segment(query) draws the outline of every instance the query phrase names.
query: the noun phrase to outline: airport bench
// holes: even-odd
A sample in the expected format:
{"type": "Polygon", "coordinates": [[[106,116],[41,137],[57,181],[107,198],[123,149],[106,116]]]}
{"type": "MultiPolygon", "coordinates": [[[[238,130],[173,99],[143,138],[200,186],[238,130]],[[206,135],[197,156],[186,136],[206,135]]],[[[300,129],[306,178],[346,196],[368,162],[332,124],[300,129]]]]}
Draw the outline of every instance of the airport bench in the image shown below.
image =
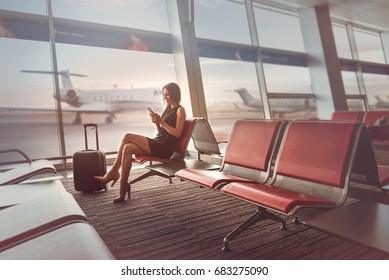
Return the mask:
{"type": "Polygon", "coordinates": [[[340,121],[350,121],[361,122],[365,124],[367,126],[372,126],[377,125],[377,122],[380,118],[385,117],[389,117],[389,111],[384,110],[380,111],[366,111],[368,112],[360,111],[335,111],[332,113],[331,120],[340,121]]]}
{"type": "Polygon", "coordinates": [[[341,206],[346,199],[353,160],[355,155],[360,134],[363,126],[357,123],[317,122],[296,122],[289,123],[285,131],[275,163],[274,175],[271,181],[267,184],[240,182],[234,182],[223,187],[222,192],[258,205],[258,211],[239,227],[226,236],[224,243],[224,249],[228,249],[229,241],[255,222],[269,218],[268,210],[292,217],[296,210],[303,207],[322,207],[331,208],[341,206]]]}
{"type": "Polygon", "coordinates": [[[174,152],[170,158],[164,158],[156,157],[148,155],[134,155],[133,160],[141,164],[149,162],[149,170],[144,174],[130,181],[129,183],[133,184],[146,178],[155,175],[163,177],[168,178],[170,183],[172,182],[172,178],[174,174],[166,173],[164,169],[159,170],[158,168],[154,169],[152,167],[154,162],[158,162],[158,167],[162,165],[175,163],[179,165],[182,163],[186,156],[187,150],[188,145],[192,135],[192,133],[196,124],[197,120],[196,118],[192,119],[186,119],[184,127],[181,136],[174,152]]]}
{"type": "Polygon", "coordinates": [[[389,111],[367,111],[369,112],[365,112],[363,118],[362,122],[367,126],[369,134],[370,139],[373,144],[388,144],[389,140],[389,119],[388,121],[384,121],[384,118],[389,118],[389,111]],[[379,119],[385,122],[383,124],[379,123],[379,119]]]}
{"type": "Polygon", "coordinates": [[[386,192],[389,188],[387,185],[389,184],[389,166],[382,165],[377,163],[371,141],[370,137],[366,129],[362,130],[352,171],[352,181],[358,182],[378,187],[380,187],[382,191],[386,192]]]}
{"type": "Polygon", "coordinates": [[[142,155],[136,155],[135,160],[140,163],[150,162],[150,164],[144,167],[149,171],[134,179],[129,183],[132,184],[151,176],[155,175],[168,178],[170,183],[172,183],[172,179],[177,171],[186,168],[209,170],[220,169],[219,165],[201,160],[201,155],[220,156],[220,149],[207,120],[200,118],[187,120],[181,137],[175,153],[168,159],[142,155]],[[186,159],[187,149],[189,142],[192,138],[195,148],[198,153],[198,159],[186,159]]]}
{"type": "Polygon", "coordinates": [[[284,122],[279,120],[240,120],[235,123],[228,142],[223,160],[222,167],[218,170],[202,170],[185,168],[180,170],[175,174],[178,178],[198,184],[211,189],[218,189],[230,182],[237,181],[265,183],[271,175],[271,160],[274,155],[284,122]]]}
{"type": "Polygon", "coordinates": [[[45,180],[47,181],[9,185],[5,185],[0,187],[0,210],[9,207],[33,200],[50,194],[59,193],[67,193],[62,183],[58,180],[45,180]]]}
{"type": "Polygon", "coordinates": [[[17,184],[37,175],[44,173],[56,173],[56,169],[50,161],[43,159],[32,161],[26,154],[19,150],[15,149],[7,150],[0,151],[0,153],[8,153],[15,152],[23,156],[26,162],[27,163],[22,163],[15,165],[15,167],[9,170],[0,173],[0,186],[4,185],[13,184],[17,184]]]}
{"type": "Polygon", "coordinates": [[[389,111],[370,111],[366,112],[358,111],[337,111],[332,114],[332,120],[361,122],[368,128],[362,132],[354,165],[352,180],[366,184],[381,187],[383,191],[389,190],[388,183],[389,185],[389,166],[377,164],[372,145],[376,146],[378,144],[387,144],[389,137],[389,125],[377,125],[377,120],[385,116],[389,117],[389,111]]]}
{"type": "Polygon", "coordinates": [[[363,117],[362,122],[367,126],[377,125],[376,124],[377,120],[378,120],[383,117],[389,117],[389,111],[388,111],[382,110],[384,111],[369,111],[365,112],[363,117]]]}
{"type": "Polygon", "coordinates": [[[340,121],[347,121],[362,122],[364,114],[364,112],[362,111],[335,111],[332,113],[331,120],[340,121]]]}
{"type": "Polygon", "coordinates": [[[197,156],[198,160],[204,161],[205,160],[209,162],[220,164],[222,162],[223,156],[220,147],[221,144],[225,144],[229,141],[226,140],[220,141],[217,140],[213,131],[208,121],[204,118],[198,118],[192,134],[192,140],[195,148],[197,152],[197,156]]]}
{"type": "Polygon", "coordinates": [[[360,122],[366,125],[368,132],[369,138],[372,144],[376,147],[387,149],[389,142],[389,111],[383,111],[370,111],[366,112],[360,111],[334,111],[331,117],[331,120],[340,121],[351,121],[360,122]],[[388,120],[385,119],[388,118],[388,120]]]}
{"type": "MultiPolygon", "coordinates": [[[[182,169],[175,176],[211,188],[220,190],[226,194],[244,200],[257,206],[257,211],[250,217],[225,237],[223,250],[229,250],[229,243],[232,239],[258,221],[266,219],[271,219],[281,222],[284,229],[286,223],[278,214],[292,216],[299,208],[312,207],[334,208],[340,206],[346,201],[352,165],[356,152],[360,135],[364,126],[355,122],[311,121],[295,121],[288,124],[283,134],[279,150],[276,152],[278,137],[273,137],[279,133],[272,133],[252,127],[250,138],[265,150],[262,139],[271,139],[271,153],[276,156],[274,170],[269,180],[261,180],[241,174],[237,176],[226,175],[227,180],[224,179],[225,173],[182,169]]],[[[240,140],[246,141],[242,145],[254,149],[246,143],[247,134],[236,128],[248,121],[238,121],[234,127],[227,148],[225,157],[226,164],[230,162],[242,164],[254,161],[262,156],[258,149],[241,155],[239,146],[229,146],[240,140]],[[236,152],[230,154],[231,150],[236,152]]],[[[271,171],[272,156],[261,159],[266,161],[267,168],[271,171]]],[[[257,176],[265,172],[257,170],[252,170],[257,176]]],[[[264,125],[267,121],[253,121],[264,125]]]]}
{"type": "Polygon", "coordinates": [[[93,227],[89,223],[87,218],[71,194],[66,192],[62,184],[59,180],[16,185],[7,185],[0,188],[1,197],[0,218],[1,229],[0,234],[0,259],[115,259],[93,227]]]}

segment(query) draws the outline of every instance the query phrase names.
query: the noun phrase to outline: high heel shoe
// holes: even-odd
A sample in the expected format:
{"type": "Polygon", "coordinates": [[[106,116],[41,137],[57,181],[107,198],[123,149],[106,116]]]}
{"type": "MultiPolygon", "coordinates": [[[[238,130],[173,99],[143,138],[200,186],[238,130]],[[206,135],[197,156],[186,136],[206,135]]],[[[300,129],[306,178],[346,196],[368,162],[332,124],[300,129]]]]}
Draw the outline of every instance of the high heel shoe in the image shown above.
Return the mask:
{"type": "Polygon", "coordinates": [[[131,195],[131,186],[128,182],[125,187],[123,187],[124,188],[124,192],[122,194],[122,186],[121,187],[120,192],[120,196],[114,199],[113,202],[116,203],[121,203],[125,201],[125,197],[127,192],[128,194],[128,199],[130,199],[131,195]]]}
{"type": "Polygon", "coordinates": [[[107,173],[103,176],[94,176],[95,179],[100,182],[104,184],[107,184],[112,181],[111,187],[113,187],[117,181],[118,181],[120,177],[120,173],[118,171],[117,173],[113,173],[111,176],[110,173],[107,173]]]}

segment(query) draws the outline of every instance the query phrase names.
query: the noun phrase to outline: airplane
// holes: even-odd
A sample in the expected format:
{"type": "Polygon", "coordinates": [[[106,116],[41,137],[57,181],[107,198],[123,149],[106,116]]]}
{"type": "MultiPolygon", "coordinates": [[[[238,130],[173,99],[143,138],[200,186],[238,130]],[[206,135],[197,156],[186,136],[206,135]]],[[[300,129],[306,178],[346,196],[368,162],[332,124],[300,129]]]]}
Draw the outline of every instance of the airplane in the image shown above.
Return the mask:
{"type": "MultiPolygon", "coordinates": [[[[105,123],[112,123],[116,116],[115,114],[126,111],[141,110],[146,110],[147,107],[151,107],[155,110],[162,110],[163,104],[162,92],[160,88],[138,88],[120,89],[116,88],[108,89],[96,89],[88,90],[76,89],[73,85],[70,76],[87,77],[86,75],[71,73],[67,70],[63,70],[58,72],[47,71],[21,70],[22,73],[57,74],[61,77],[62,85],[59,100],[69,106],[62,108],[62,112],[72,112],[77,114],[73,122],[75,124],[79,124],[82,122],[81,115],[85,113],[102,114],[106,114],[105,123]]],[[[31,108],[0,108],[3,109],[26,110],[33,111],[54,111],[49,109],[31,108]]],[[[55,95],[52,96],[57,99],[55,95]]]]}
{"type": "MultiPolygon", "coordinates": [[[[271,100],[270,103],[272,109],[271,111],[274,115],[278,114],[281,119],[286,113],[293,113],[302,111],[306,111],[310,114],[311,110],[315,110],[316,108],[315,101],[310,99],[296,100],[291,99],[287,100],[271,100]]],[[[232,91],[236,92],[242,100],[244,105],[249,108],[260,111],[264,110],[263,109],[261,100],[252,96],[247,90],[246,88],[238,88],[232,91]]],[[[238,106],[236,103],[235,105],[237,108],[238,106]]]]}

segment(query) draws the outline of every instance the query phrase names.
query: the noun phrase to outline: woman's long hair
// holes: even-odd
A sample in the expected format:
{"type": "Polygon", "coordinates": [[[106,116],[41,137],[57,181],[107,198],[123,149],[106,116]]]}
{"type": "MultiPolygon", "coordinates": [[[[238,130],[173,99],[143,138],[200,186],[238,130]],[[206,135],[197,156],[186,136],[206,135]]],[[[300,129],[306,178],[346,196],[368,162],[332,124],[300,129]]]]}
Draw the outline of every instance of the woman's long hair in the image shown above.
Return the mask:
{"type": "MultiPolygon", "coordinates": [[[[180,104],[181,100],[181,91],[179,86],[175,83],[172,82],[167,84],[162,88],[162,94],[164,89],[166,89],[169,93],[169,95],[171,99],[179,104],[180,104]]],[[[168,103],[165,109],[162,114],[162,118],[167,113],[170,108],[170,106],[168,103]]]]}

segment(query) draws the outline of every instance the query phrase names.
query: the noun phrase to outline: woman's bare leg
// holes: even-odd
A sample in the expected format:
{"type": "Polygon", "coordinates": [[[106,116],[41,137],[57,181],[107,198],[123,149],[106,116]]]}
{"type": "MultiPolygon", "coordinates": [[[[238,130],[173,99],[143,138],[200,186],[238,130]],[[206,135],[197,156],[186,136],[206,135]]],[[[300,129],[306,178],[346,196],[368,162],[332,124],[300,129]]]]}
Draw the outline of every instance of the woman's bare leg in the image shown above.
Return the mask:
{"type": "Polygon", "coordinates": [[[130,142],[123,145],[121,145],[121,149],[120,154],[121,157],[118,161],[119,154],[115,163],[120,161],[121,168],[122,170],[120,178],[120,196],[114,200],[116,202],[120,202],[124,200],[127,191],[129,191],[129,186],[128,182],[129,176],[132,166],[133,158],[131,157],[135,154],[150,154],[150,148],[146,137],[138,135],[131,134],[131,136],[127,135],[128,139],[124,140],[131,140],[130,142]]]}
{"type": "MultiPolygon", "coordinates": [[[[95,176],[95,178],[101,182],[107,183],[113,180],[112,187],[115,183],[121,176],[119,172],[122,164],[123,152],[125,146],[129,144],[135,144],[138,148],[135,153],[142,154],[150,154],[150,148],[148,144],[148,141],[146,137],[140,135],[127,133],[123,137],[119,147],[118,154],[112,167],[103,177],[95,176]]],[[[126,169],[125,174],[130,172],[126,169]]],[[[128,179],[128,175],[124,176],[128,179]]]]}
{"type": "Polygon", "coordinates": [[[123,150],[125,146],[126,145],[132,143],[138,146],[140,150],[138,154],[150,154],[150,148],[148,144],[147,138],[141,135],[128,133],[124,135],[122,139],[118,150],[118,154],[113,165],[111,169],[113,173],[114,172],[119,172],[119,170],[121,166],[123,155],[123,150]]]}
{"type": "Polygon", "coordinates": [[[136,144],[132,143],[125,145],[123,150],[121,164],[122,171],[121,172],[120,185],[125,185],[128,181],[129,176],[132,166],[133,158],[131,157],[135,154],[142,154],[143,150],[139,148],[136,144]]]}

